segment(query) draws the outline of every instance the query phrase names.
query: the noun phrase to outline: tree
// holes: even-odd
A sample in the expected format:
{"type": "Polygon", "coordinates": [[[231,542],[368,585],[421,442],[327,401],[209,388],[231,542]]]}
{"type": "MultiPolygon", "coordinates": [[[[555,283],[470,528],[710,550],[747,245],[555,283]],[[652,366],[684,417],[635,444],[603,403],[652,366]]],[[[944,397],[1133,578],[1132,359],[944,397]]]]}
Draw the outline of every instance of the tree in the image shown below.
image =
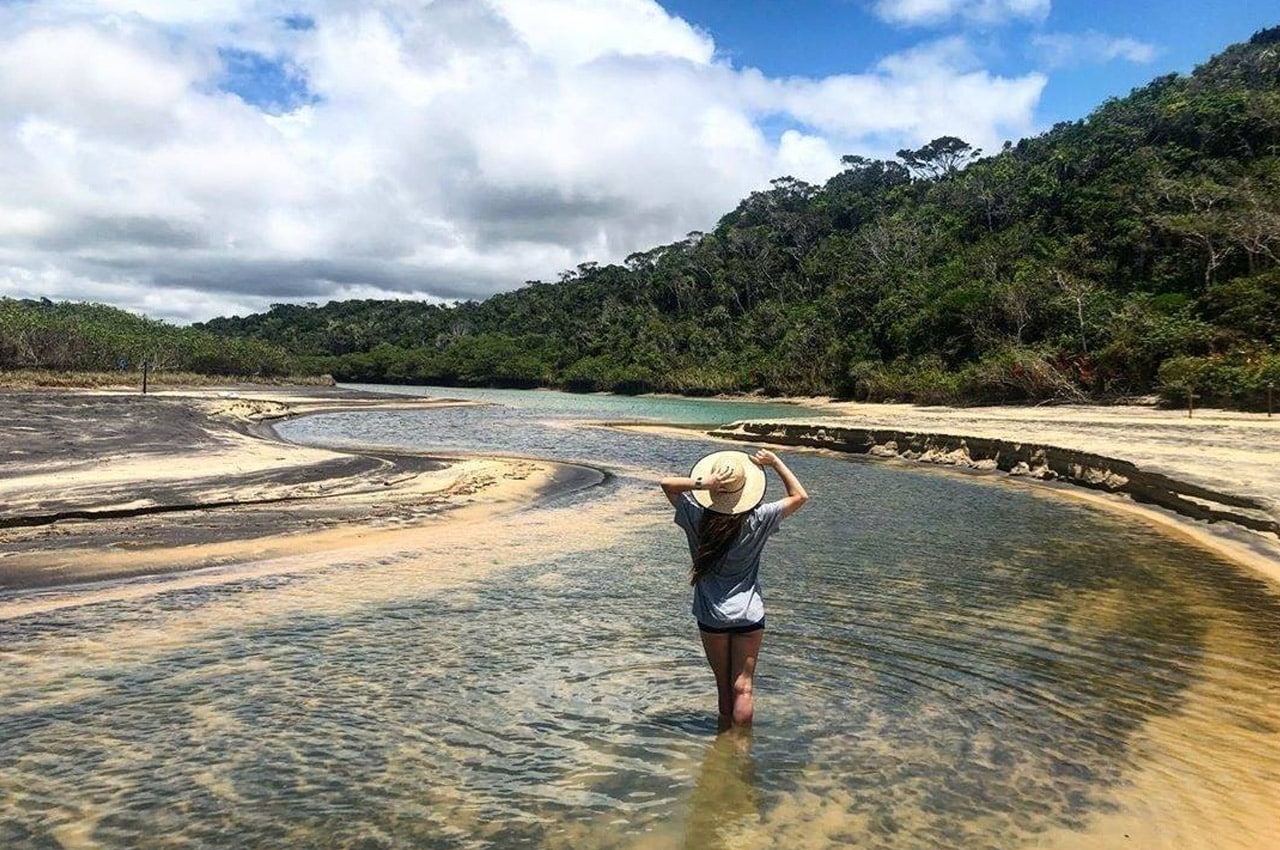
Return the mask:
{"type": "Polygon", "coordinates": [[[943,136],[933,140],[916,150],[904,149],[899,150],[896,155],[900,158],[911,173],[918,178],[935,180],[953,175],[981,155],[981,151],[958,138],[953,136],[943,136]]]}
{"type": "Polygon", "coordinates": [[[1159,226],[1202,249],[1204,256],[1204,270],[1203,281],[1206,287],[1212,282],[1216,271],[1238,247],[1230,235],[1231,221],[1228,209],[1231,189],[1203,174],[1182,179],[1162,179],[1157,182],[1157,191],[1174,210],[1156,217],[1159,226]]]}

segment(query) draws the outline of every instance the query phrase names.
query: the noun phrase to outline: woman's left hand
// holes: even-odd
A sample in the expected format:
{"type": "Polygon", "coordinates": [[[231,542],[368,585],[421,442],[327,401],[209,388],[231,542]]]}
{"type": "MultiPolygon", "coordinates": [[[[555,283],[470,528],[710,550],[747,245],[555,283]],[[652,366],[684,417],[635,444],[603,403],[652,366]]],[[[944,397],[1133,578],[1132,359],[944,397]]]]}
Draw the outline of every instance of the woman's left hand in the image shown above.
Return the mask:
{"type": "Polygon", "coordinates": [[[760,449],[756,454],[750,457],[750,460],[759,467],[775,467],[778,461],[777,457],[772,451],[765,449],[760,449]]]}

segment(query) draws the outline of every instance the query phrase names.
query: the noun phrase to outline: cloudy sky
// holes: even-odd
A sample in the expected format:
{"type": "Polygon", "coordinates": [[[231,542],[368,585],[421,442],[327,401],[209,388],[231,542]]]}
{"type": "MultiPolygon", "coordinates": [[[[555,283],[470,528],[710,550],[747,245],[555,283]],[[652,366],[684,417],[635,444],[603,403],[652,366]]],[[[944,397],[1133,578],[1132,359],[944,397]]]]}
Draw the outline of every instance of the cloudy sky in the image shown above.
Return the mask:
{"type": "Polygon", "coordinates": [[[1208,17],[1201,2],[1069,2],[1063,0],[338,0],[0,0],[0,295],[98,301],[181,322],[264,309],[269,303],[376,297],[451,300],[486,296],[591,260],[607,262],[712,225],[743,196],[784,174],[820,183],[837,171],[842,153],[883,156],[948,133],[990,150],[1069,118],[1162,72],[1181,71],[1272,21],[1252,0],[1216,0],[1208,17]]]}

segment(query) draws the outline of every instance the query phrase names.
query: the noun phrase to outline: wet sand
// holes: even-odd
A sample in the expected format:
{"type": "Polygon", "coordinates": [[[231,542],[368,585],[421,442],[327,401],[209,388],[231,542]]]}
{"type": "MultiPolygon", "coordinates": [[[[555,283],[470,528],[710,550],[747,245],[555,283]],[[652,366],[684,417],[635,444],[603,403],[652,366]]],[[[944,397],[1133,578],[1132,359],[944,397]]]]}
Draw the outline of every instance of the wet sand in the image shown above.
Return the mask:
{"type": "Polygon", "coordinates": [[[600,474],[575,466],[509,458],[440,458],[406,452],[323,450],[278,440],[269,423],[291,416],[333,410],[430,407],[468,402],[388,396],[338,389],[306,387],[297,389],[171,390],[148,395],[111,391],[3,392],[6,414],[0,428],[0,592],[12,591],[201,568],[301,554],[367,548],[377,536],[416,527],[446,512],[461,522],[519,509],[543,494],[599,482],[600,474]]]}

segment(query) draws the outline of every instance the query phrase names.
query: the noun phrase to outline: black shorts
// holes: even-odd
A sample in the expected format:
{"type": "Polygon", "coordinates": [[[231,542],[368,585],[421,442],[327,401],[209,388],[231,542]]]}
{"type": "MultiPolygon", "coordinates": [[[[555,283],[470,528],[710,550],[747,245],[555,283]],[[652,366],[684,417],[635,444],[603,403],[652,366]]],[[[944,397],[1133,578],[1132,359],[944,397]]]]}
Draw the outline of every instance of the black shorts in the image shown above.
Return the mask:
{"type": "Polygon", "coordinates": [[[725,626],[712,626],[698,621],[698,627],[700,631],[713,634],[744,634],[765,629],[765,621],[763,617],[760,621],[753,623],[739,625],[725,626]]]}

